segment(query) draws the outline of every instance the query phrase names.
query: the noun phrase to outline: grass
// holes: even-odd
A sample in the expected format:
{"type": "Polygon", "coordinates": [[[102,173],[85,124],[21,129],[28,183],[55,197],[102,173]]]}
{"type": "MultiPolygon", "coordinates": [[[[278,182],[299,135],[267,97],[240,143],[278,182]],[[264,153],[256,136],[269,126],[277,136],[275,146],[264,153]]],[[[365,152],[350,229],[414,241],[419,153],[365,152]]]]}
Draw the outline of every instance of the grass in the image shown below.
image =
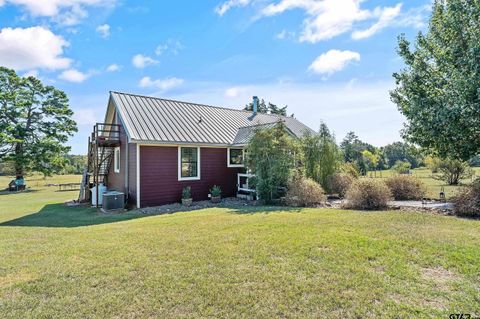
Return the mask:
{"type": "MultiPolygon", "coordinates": [[[[426,197],[438,199],[439,195],[442,190],[444,191],[447,198],[447,200],[455,195],[459,190],[461,186],[469,183],[476,177],[480,175],[480,167],[474,167],[473,170],[474,174],[472,178],[466,179],[461,181],[460,185],[454,186],[448,185],[443,181],[436,178],[440,174],[432,174],[430,170],[426,168],[419,168],[412,170],[412,175],[418,178],[425,184],[427,191],[426,197]]],[[[394,170],[382,170],[384,171],[369,172],[367,176],[371,177],[384,179],[389,177],[395,174],[394,170]]]]}
{"type": "Polygon", "coordinates": [[[0,195],[0,318],[114,318],[155,317],[166,318],[227,317],[258,318],[325,317],[336,318],[403,318],[418,317],[447,318],[450,313],[462,312],[480,316],[480,221],[416,213],[343,211],[327,209],[284,209],[272,207],[257,207],[237,209],[217,208],[157,216],[146,216],[134,211],[123,214],[100,214],[88,207],[65,208],[61,203],[77,196],[77,192],[58,192],[56,188],[40,186],[29,192],[0,195]]]}

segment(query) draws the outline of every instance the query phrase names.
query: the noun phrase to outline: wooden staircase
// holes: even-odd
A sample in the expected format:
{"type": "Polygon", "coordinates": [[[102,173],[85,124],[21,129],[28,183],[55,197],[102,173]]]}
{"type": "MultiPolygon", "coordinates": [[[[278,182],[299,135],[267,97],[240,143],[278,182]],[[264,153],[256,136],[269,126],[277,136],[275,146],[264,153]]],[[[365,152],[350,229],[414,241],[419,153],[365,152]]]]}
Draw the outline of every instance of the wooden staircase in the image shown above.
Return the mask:
{"type": "Polygon", "coordinates": [[[107,185],[109,171],[113,162],[115,148],[120,146],[120,125],[116,124],[102,123],[96,123],[93,128],[93,131],[88,141],[88,159],[87,166],[84,170],[79,196],[79,202],[84,202],[90,200],[90,196],[89,191],[93,186],[101,184],[107,185]]]}

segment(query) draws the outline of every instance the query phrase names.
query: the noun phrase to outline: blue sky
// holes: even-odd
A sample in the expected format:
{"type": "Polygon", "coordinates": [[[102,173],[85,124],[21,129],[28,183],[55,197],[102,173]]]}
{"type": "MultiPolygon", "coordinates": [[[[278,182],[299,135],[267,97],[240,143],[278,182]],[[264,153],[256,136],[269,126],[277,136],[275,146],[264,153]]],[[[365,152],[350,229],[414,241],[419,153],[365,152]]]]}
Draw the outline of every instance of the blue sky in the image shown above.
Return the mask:
{"type": "Polygon", "coordinates": [[[402,68],[402,62],[396,55],[396,37],[403,32],[411,39],[427,25],[431,1],[319,0],[237,0],[181,1],[61,0],[0,0],[0,65],[13,68],[21,75],[30,74],[65,91],[69,96],[80,131],[71,139],[72,153],[85,154],[87,138],[95,121],[102,121],[110,90],[121,91],[237,108],[241,108],[255,95],[279,105],[288,105],[288,112],[316,130],[323,119],[340,140],[352,129],[365,141],[380,146],[398,140],[403,118],[389,99],[388,91],[393,87],[392,73],[402,68]]]}

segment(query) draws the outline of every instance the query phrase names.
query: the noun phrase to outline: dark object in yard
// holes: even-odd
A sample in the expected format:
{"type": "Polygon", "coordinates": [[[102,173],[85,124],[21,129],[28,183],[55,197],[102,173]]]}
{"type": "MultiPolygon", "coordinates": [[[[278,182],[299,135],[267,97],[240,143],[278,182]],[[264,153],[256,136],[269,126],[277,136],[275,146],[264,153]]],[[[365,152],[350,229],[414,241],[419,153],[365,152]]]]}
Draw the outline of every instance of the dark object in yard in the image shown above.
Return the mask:
{"type": "Polygon", "coordinates": [[[212,203],[220,203],[221,201],[221,190],[220,186],[214,185],[210,191],[211,199],[212,203]]]}
{"type": "Polygon", "coordinates": [[[125,205],[125,194],[121,192],[115,191],[109,191],[111,192],[107,192],[103,193],[102,210],[105,212],[115,210],[119,210],[124,209],[125,205]]]}
{"type": "Polygon", "coordinates": [[[442,187],[440,193],[439,192],[440,201],[442,202],[446,202],[446,198],[445,194],[444,187],[442,187]]]}
{"type": "Polygon", "coordinates": [[[26,186],[24,179],[20,176],[17,176],[16,179],[15,179],[10,182],[8,187],[9,191],[20,191],[25,190],[26,186]]]}
{"type": "Polygon", "coordinates": [[[59,188],[59,191],[75,190],[79,190],[81,185],[80,183],[65,183],[61,184],[58,184],[59,188]]]}

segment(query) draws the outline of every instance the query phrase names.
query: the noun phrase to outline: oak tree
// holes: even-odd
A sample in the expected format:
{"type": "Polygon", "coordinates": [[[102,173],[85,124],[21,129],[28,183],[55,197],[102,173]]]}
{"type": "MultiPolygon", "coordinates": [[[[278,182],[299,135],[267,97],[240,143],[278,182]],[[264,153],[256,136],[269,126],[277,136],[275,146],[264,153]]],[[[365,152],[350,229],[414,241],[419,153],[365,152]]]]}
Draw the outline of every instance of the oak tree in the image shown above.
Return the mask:
{"type": "Polygon", "coordinates": [[[69,107],[68,97],[64,92],[53,87],[43,85],[41,81],[34,77],[20,77],[13,70],[0,66],[0,162],[7,161],[13,161],[16,175],[21,176],[30,171],[36,171],[48,175],[63,165],[65,154],[70,150],[65,144],[70,136],[77,131],[76,123],[72,118],[73,112],[69,107]]]}

